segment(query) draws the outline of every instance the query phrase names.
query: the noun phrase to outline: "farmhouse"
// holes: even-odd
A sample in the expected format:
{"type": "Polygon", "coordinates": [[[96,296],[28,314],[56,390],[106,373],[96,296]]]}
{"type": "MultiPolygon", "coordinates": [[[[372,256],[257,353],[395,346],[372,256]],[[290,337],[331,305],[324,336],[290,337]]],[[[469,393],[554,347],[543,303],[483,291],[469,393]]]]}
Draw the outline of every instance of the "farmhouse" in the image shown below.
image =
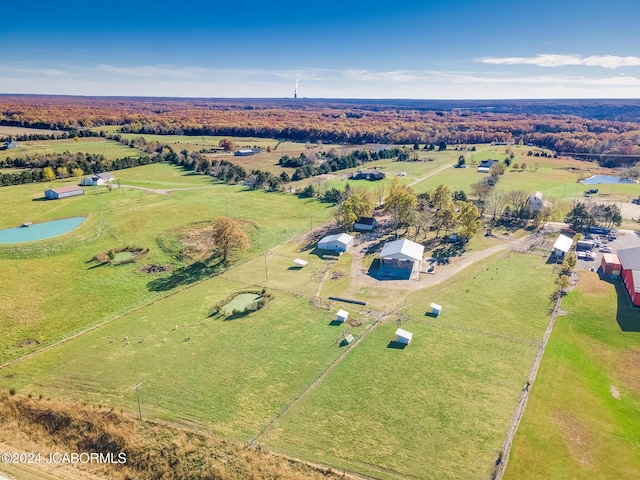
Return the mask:
{"type": "Polygon", "coordinates": [[[603,253],[602,260],[601,264],[602,274],[606,276],[620,276],[621,272],[621,266],[619,258],[616,254],[603,253]]]}
{"type": "Polygon", "coordinates": [[[353,224],[353,229],[359,231],[371,231],[375,229],[378,225],[376,219],[371,217],[361,217],[353,224]]]}
{"type": "Polygon", "coordinates": [[[90,177],[86,177],[80,181],[80,185],[85,186],[90,186],[103,185],[111,182],[116,178],[111,173],[105,172],[103,173],[94,174],[94,175],[90,177]]]}
{"type": "Polygon", "coordinates": [[[84,194],[84,190],[80,187],[73,185],[57,188],[47,190],[44,192],[47,199],[57,199],[74,196],[80,195],[84,194]]]}
{"type": "Polygon", "coordinates": [[[572,238],[561,234],[556,241],[553,246],[552,254],[561,259],[565,256],[572,246],[573,240],[572,238]]]}
{"type": "Polygon", "coordinates": [[[395,333],[396,337],[396,342],[407,345],[411,343],[413,335],[412,333],[400,328],[398,328],[395,333]]]}
{"type": "Polygon", "coordinates": [[[380,254],[380,263],[379,274],[383,276],[387,276],[399,278],[418,278],[424,251],[424,246],[406,239],[399,239],[401,240],[392,241],[385,244],[380,254]]]}
{"type": "Polygon", "coordinates": [[[6,150],[11,149],[18,148],[18,142],[17,142],[13,140],[7,140],[0,148],[0,150],[6,150]]]}
{"type": "Polygon", "coordinates": [[[621,267],[621,277],[630,297],[632,304],[637,307],[640,307],[640,247],[636,247],[620,250],[618,250],[617,255],[619,259],[621,267]]]}
{"type": "Polygon", "coordinates": [[[489,169],[494,163],[498,163],[498,160],[489,159],[487,160],[480,161],[479,168],[485,168],[489,169]]]}
{"type": "Polygon", "coordinates": [[[385,173],[377,170],[358,170],[360,171],[350,174],[350,178],[355,180],[364,179],[372,181],[384,179],[385,177],[385,173]]]}
{"type": "Polygon", "coordinates": [[[320,249],[333,251],[338,252],[344,252],[348,250],[353,244],[354,237],[351,236],[345,233],[330,235],[322,238],[318,243],[318,248],[320,249]]]}
{"type": "Polygon", "coordinates": [[[527,206],[530,213],[541,210],[543,208],[551,208],[552,204],[544,199],[544,195],[541,192],[537,191],[530,195],[527,201],[527,206]]]}

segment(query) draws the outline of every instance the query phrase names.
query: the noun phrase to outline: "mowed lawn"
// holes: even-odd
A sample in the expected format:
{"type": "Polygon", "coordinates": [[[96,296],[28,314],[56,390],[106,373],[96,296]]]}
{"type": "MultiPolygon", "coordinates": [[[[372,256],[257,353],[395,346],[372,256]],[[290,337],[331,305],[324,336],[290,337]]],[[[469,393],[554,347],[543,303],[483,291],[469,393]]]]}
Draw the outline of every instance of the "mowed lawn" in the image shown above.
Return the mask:
{"type": "MultiPolygon", "coordinates": [[[[248,259],[309,229],[309,214],[320,223],[330,218],[331,209],[315,200],[303,200],[291,195],[247,190],[238,186],[173,192],[168,196],[132,190],[108,192],[104,187],[87,188],[84,196],[51,201],[39,201],[45,187],[66,185],[71,182],[49,183],[0,188],[0,203],[5,208],[0,224],[0,228],[15,227],[25,221],[37,222],[82,215],[88,218],[79,228],[64,236],[38,242],[0,246],[0,326],[4,334],[0,337],[0,363],[19,357],[88,327],[102,322],[216,272],[212,265],[205,271],[190,269],[163,247],[162,240],[175,237],[177,232],[198,222],[210,222],[227,213],[240,221],[252,239],[252,250],[237,259],[248,259]],[[90,261],[96,254],[125,246],[134,246],[149,250],[149,255],[137,264],[101,265],[90,261]],[[141,264],[172,264],[173,272],[160,274],[145,274],[137,271],[141,264]]],[[[176,168],[168,165],[149,165],[149,178],[163,169],[168,176],[176,168]]]]}
{"type": "Polygon", "coordinates": [[[430,479],[489,478],[548,321],[550,304],[549,295],[554,288],[551,270],[539,256],[513,254],[508,257],[470,267],[446,287],[437,287],[408,296],[402,327],[414,334],[413,344],[404,349],[392,348],[397,325],[393,318],[378,326],[350,351],[319,385],[288,411],[260,441],[270,448],[313,461],[318,461],[372,475],[376,478],[409,478],[430,479]],[[425,315],[432,300],[444,306],[441,316],[436,319],[425,315]]]}
{"type": "Polygon", "coordinates": [[[504,479],[626,479],[639,478],[640,466],[640,310],[631,308],[626,291],[621,286],[600,280],[596,273],[582,272],[576,289],[563,300],[562,307],[569,313],[558,317],[514,443],[504,479]]]}
{"type": "Polygon", "coordinates": [[[308,300],[280,292],[273,292],[273,298],[263,309],[246,316],[229,320],[209,314],[213,305],[243,287],[221,276],[207,281],[123,317],[101,328],[2,371],[0,388],[16,387],[19,392],[124,408],[132,413],[138,413],[134,385],[141,382],[140,393],[143,417],[198,423],[225,437],[245,441],[255,435],[290,401],[329,365],[342,349],[335,342],[340,328],[329,325],[334,315],[324,310],[312,308],[308,300]]]}

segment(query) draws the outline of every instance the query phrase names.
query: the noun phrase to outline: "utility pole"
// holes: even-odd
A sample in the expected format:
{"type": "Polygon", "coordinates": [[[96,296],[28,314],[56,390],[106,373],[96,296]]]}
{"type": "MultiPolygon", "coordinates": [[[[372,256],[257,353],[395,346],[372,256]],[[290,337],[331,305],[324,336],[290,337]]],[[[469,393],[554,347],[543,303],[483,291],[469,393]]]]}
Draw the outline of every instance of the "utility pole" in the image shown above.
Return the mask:
{"type": "Polygon", "coordinates": [[[136,391],[137,399],[139,414],[139,420],[142,420],[141,412],[141,408],[139,392],[139,388],[142,384],[143,383],[138,383],[133,387],[136,391]]]}
{"type": "Polygon", "coordinates": [[[268,269],[267,258],[268,252],[265,252],[265,273],[266,281],[268,281],[268,269]]]}

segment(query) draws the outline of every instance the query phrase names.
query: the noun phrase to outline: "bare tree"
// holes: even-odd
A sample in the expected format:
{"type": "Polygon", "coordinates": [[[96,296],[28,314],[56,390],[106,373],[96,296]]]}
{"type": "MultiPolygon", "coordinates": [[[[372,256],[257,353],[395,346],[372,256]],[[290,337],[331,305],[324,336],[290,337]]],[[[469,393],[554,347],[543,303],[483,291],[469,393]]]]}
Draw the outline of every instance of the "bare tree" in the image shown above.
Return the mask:
{"type": "Polygon", "coordinates": [[[489,208],[489,211],[492,215],[492,219],[494,220],[502,215],[507,202],[506,195],[502,191],[494,190],[493,191],[487,200],[487,204],[489,208]]]}

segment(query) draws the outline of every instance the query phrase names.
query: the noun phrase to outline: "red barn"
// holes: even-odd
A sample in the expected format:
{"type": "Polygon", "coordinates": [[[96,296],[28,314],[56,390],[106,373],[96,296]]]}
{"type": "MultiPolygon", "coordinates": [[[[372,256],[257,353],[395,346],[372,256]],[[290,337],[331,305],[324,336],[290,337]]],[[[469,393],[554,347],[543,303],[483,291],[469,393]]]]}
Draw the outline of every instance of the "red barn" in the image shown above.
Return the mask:
{"type": "Polygon", "coordinates": [[[631,301],[634,306],[640,307],[640,247],[636,247],[634,248],[624,249],[617,252],[621,265],[621,277],[626,288],[630,296],[631,301]]]}

